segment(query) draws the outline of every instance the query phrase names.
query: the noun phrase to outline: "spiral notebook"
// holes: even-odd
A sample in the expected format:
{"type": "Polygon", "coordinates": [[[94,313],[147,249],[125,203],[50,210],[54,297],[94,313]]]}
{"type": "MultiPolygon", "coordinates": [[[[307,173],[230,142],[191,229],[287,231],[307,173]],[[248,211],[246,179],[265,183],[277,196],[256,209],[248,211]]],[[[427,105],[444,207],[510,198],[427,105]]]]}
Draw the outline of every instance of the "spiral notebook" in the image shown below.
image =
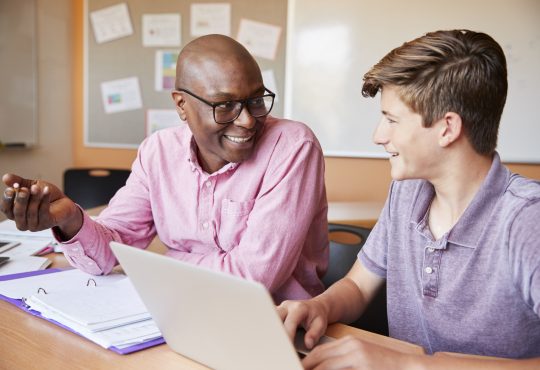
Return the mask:
{"type": "Polygon", "coordinates": [[[126,354],[164,343],[162,336],[142,302],[134,290],[129,279],[125,275],[92,277],[77,270],[67,270],[51,269],[4,276],[0,276],[0,298],[35,316],[42,318],[88,339],[110,350],[120,354],[126,354]],[[105,300],[108,304],[99,304],[105,300]]]}

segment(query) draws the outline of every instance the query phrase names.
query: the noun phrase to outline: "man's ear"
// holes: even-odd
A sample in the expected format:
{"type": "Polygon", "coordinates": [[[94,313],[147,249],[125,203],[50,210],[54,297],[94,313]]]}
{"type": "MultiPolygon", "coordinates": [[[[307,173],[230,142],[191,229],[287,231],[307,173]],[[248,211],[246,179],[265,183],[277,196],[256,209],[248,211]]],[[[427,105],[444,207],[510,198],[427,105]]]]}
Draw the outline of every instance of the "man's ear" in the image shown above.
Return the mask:
{"type": "Polygon", "coordinates": [[[172,91],[172,97],[175,103],[175,106],[176,110],[182,121],[186,121],[187,117],[186,111],[184,108],[184,106],[186,102],[182,93],[178,91],[172,91]]]}
{"type": "Polygon", "coordinates": [[[439,145],[442,147],[447,147],[461,137],[463,133],[463,129],[462,120],[459,114],[452,112],[447,112],[444,116],[440,121],[441,125],[439,137],[439,145]]]}

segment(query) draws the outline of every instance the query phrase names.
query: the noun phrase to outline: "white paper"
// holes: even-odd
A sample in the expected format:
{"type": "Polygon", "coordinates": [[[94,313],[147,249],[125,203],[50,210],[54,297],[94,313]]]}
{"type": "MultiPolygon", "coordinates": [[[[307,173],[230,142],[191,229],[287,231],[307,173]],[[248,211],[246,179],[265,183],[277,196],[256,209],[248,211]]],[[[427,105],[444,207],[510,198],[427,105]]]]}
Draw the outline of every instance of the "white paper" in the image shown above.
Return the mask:
{"type": "Polygon", "coordinates": [[[176,63],[179,53],[178,51],[171,51],[157,50],[155,56],[155,91],[169,91],[173,90],[175,86],[176,72],[176,63]]]}
{"type": "Polygon", "coordinates": [[[28,256],[21,257],[9,258],[11,259],[0,267],[0,275],[6,275],[25,272],[41,270],[46,268],[51,262],[50,260],[44,257],[28,256]]]}
{"type": "Polygon", "coordinates": [[[101,9],[90,13],[90,18],[94,33],[95,39],[98,44],[121,38],[133,34],[133,30],[129,14],[128,8],[126,3],[121,3],[116,5],[101,9]]]}
{"type": "MultiPolygon", "coordinates": [[[[35,255],[42,251],[48,247],[54,247],[55,242],[50,241],[46,240],[32,239],[26,239],[22,240],[16,239],[20,244],[17,246],[7,251],[2,253],[1,256],[6,256],[12,258],[22,257],[35,255]]],[[[8,240],[7,238],[2,240],[8,240]]]]}
{"type": "Polygon", "coordinates": [[[209,34],[221,34],[230,36],[231,32],[231,3],[199,3],[191,5],[191,24],[190,28],[191,32],[191,36],[201,36],[209,34]]]}
{"type": "MultiPolygon", "coordinates": [[[[33,294],[26,301],[30,308],[40,312],[43,317],[54,320],[71,329],[83,336],[106,348],[113,346],[120,348],[161,337],[161,333],[134,288],[128,277],[106,285],[100,284],[93,286],[61,291],[52,290],[44,294],[33,294]]],[[[58,275],[63,273],[53,273],[52,275],[58,275]]]]}
{"type": "Polygon", "coordinates": [[[275,95],[274,102],[277,102],[279,94],[278,93],[276,81],[275,76],[273,70],[269,69],[271,70],[265,70],[261,71],[262,76],[265,87],[271,91],[276,94],[275,95]]]}
{"type": "Polygon", "coordinates": [[[0,281],[0,294],[15,299],[21,299],[24,297],[29,297],[37,293],[38,288],[42,288],[49,292],[54,293],[86,288],[92,288],[87,286],[88,280],[93,279],[97,285],[102,285],[111,284],[115,282],[127,278],[122,274],[111,274],[103,276],[96,276],[85,273],[77,269],[73,269],[64,271],[23,278],[4,281],[0,281]]]}
{"type": "Polygon", "coordinates": [[[37,254],[48,247],[56,247],[58,244],[52,234],[51,229],[48,229],[36,232],[18,230],[14,221],[10,220],[5,220],[0,223],[0,240],[11,241],[19,243],[17,246],[1,253],[2,256],[7,256],[11,258],[30,256],[37,254]]]}
{"type": "Polygon", "coordinates": [[[136,77],[130,77],[130,78],[114,80],[101,83],[101,90],[104,109],[107,114],[137,109],[142,108],[142,102],[138,78],[136,77]]]}
{"type": "Polygon", "coordinates": [[[241,19],[237,39],[237,40],[245,46],[249,50],[252,55],[272,60],[274,60],[276,55],[279,39],[281,32],[281,27],[269,24],[245,19],[241,19]]]}
{"type": "Polygon", "coordinates": [[[146,134],[148,136],[157,131],[164,128],[172,127],[180,125],[182,121],[181,120],[176,110],[172,109],[147,109],[147,115],[146,134]]]}
{"type": "Polygon", "coordinates": [[[13,220],[5,220],[0,223],[0,240],[4,234],[5,235],[20,237],[29,238],[42,238],[52,240],[54,240],[51,229],[44,230],[35,232],[29,231],[21,231],[17,229],[16,224],[13,220]]]}
{"type": "Polygon", "coordinates": [[[181,46],[181,15],[176,13],[168,13],[166,14],[144,14],[142,17],[142,44],[146,47],[152,47],[159,46],[163,47],[174,46],[181,46]]]}
{"type": "Polygon", "coordinates": [[[103,330],[131,323],[150,319],[151,317],[128,277],[117,282],[107,285],[83,287],[67,292],[40,294],[34,294],[27,303],[31,305],[35,304],[39,305],[38,311],[43,312],[44,308],[63,317],[66,324],[73,322],[87,327],[93,331],[103,330]]]}
{"type": "Polygon", "coordinates": [[[145,321],[134,323],[127,325],[94,333],[89,333],[86,335],[80,332],[82,335],[106,348],[113,346],[119,348],[123,348],[140,343],[155,339],[161,337],[162,335],[159,329],[153,320],[145,320],[145,321]]]}

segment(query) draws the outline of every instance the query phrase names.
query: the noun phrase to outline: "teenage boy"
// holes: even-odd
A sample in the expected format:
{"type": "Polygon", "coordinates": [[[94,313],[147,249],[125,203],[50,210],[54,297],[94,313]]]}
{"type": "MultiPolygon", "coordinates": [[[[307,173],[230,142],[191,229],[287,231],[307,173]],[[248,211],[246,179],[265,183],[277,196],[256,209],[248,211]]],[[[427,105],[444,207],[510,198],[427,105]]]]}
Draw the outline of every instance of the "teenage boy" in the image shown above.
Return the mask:
{"type": "Polygon", "coordinates": [[[358,317],[386,279],[389,328],[391,337],[421,345],[427,354],[443,351],[511,358],[515,360],[492,360],[451,356],[407,355],[350,337],[316,347],[302,362],[307,369],[540,369],[540,183],[513,174],[502,164],[496,150],[498,128],[507,93],[507,73],[505,57],[500,45],[486,34],[464,30],[434,32],[406,43],[390,52],[364,76],[363,95],[373,97],[380,91],[382,118],[373,136],[375,144],[384,146],[390,157],[393,182],[382,214],[348,275],[315,298],[302,301],[284,301],[278,310],[291,337],[298,326],[306,328],[305,343],[310,348],[325,331],[328,323],[339,321],[351,322],[358,317]]]}

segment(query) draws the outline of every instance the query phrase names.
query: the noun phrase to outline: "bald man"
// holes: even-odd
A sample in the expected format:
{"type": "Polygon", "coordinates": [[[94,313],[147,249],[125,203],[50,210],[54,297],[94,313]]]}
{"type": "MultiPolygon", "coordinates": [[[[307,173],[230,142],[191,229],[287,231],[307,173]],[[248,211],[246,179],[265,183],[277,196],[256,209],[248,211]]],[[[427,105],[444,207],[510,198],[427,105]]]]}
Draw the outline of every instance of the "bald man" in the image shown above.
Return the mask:
{"type": "Polygon", "coordinates": [[[129,178],[97,219],[93,220],[55,186],[44,181],[28,180],[12,174],[4,174],[3,181],[7,185],[1,207],[8,218],[15,220],[19,229],[36,231],[53,227],[54,236],[62,243],[64,255],[72,265],[91,274],[108,274],[117,263],[108,243],[113,240],[145,249],[157,234],[168,248],[167,255],[177,259],[260,282],[268,288],[276,303],[289,299],[309,298],[322,292],[323,285],[320,278],[326,270],[328,257],[327,206],[324,182],[324,163],[321,148],[313,133],[302,123],[269,117],[275,95],[265,87],[256,61],[243,46],[231,38],[220,35],[209,35],[194,40],[184,47],[178,58],[176,85],[172,95],[178,115],[187,124],[159,131],[141,143],[129,178]]]}

